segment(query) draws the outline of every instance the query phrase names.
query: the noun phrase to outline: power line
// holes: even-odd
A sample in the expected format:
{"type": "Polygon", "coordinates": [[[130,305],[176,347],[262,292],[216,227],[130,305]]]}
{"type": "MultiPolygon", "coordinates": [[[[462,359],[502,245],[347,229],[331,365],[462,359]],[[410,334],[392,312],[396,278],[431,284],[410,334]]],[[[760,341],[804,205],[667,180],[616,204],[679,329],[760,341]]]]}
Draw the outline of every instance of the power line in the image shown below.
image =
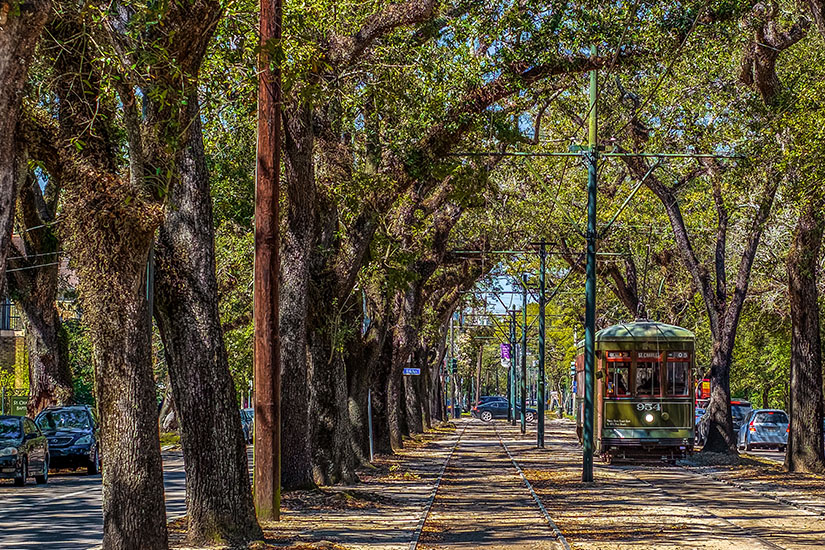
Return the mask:
{"type": "Polygon", "coordinates": [[[45,267],[59,265],[61,262],[52,262],[54,263],[40,264],[30,266],[10,269],[6,269],[6,272],[13,272],[34,269],[45,267]]]}

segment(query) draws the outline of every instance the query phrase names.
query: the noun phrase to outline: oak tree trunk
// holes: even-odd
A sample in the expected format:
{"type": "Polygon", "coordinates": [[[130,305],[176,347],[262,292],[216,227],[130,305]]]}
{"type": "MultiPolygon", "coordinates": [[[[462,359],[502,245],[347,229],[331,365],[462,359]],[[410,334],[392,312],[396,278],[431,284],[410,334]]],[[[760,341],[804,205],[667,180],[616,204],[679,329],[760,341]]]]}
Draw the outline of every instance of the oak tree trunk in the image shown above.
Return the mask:
{"type": "MultiPolygon", "coordinates": [[[[99,335],[106,334],[106,338],[95,338],[94,351],[96,393],[101,419],[101,459],[105,465],[103,469],[103,486],[104,550],[162,550],[167,548],[167,537],[162,467],[158,434],[152,365],[150,316],[144,288],[142,284],[130,295],[97,293],[94,299],[105,296],[106,304],[97,305],[111,316],[106,319],[88,320],[90,329],[99,335]]],[[[135,282],[145,283],[142,268],[135,276],[135,282]]]]}
{"type": "Polygon", "coordinates": [[[261,538],[262,533],[256,519],[249,478],[249,467],[234,385],[229,369],[218,310],[211,195],[205,161],[197,93],[192,93],[188,99],[187,130],[183,138],[185,145],[175,159],[181,180],[172,189],[166,216],[157,236],[156,257],[155,313],[163,342],[180,430],[186,476],[186,494],[188,518],[188,538],[192,544],[223,542],[237,544],[261,538]]]}
{"type": "MultiPolygon", "coordinates": [[[[13,270],[7,272],[9,294],[23,313],[26,344],[29,364],[30,396],[27,409],[28,415],[33,418],[45,407],[71,404],[73,393],[72,374],[68,363],[64,341],[60,338],[61,324],[56,305],[58,286],[60,242],[51,225],[55,218],[59,189],[52,177],[43,190],[33,175],[29,174],[19,192],[17,209],[18,221],[22,226],[21,237],[22,248],[14,248],[18,257],[10,261],[13,270]]],[[[26,156],[21,154],[20,160],[25,164],[26,156]]]]}
{"type": "Polygon", "coordinates": [[[730,401],[730,365],[732,353],[731,347],[724,341],[718,341],[714,338],[711,360],[710,378],[711,382],[711,394],[707,408],[702,421],[707,423],[707,437],[702,451],[736,454],[736,438],[732,428],[732,419],[730,401]]]}
{"type": "Polygon", "coordinates": [[[76,176],[71,180],[78,183],[68,198],[66,215],[69,220],[63,226],[68,233],[67,246],[78,263],[78,279],[85,320],[92,341],[96,396],[101,423],[100,453],[103,464],[103,550],[166,550],[167,538],[163,479],[157,419],[157,405],[153,373],[150,308],[147,298],[147,265],[156,219],[149,210],[142,210],[138,200],[132,200],[133,211],[115,211],[115,205],[123,206],[123,196],[107,194],[123,184],[111,181],[94,186],[83,185],[84,177],[76,176]]]}
{"type": "Polygon", "coordinates": [[[28,71],[38,39],[47,19],[51,4],[48,0],[33,0],[29,2],[15,2],[11,0],[0,0],[0,91],[0,164],[0,295],[5,281],[6,261],[10,245],[14,217],[17,183],[25,174],[21,169],[18,159],[17,128],[20,113],[23,88],[26,83],[28,71]]]}
{"type": "Polygon", "coordinates": [[[790,429],[786,451],[785,466],[788,471],[825,473],[825,455],[823,451],[823,382],[820,326],[818,296],[818,264],[823,233],[823,217],[822,206],[819,201],[809,201],[798,220],[787,262],[792,330],[791,339],[790,408],[790,429]]]}
{"type": "Polygon", "coordinates": [[[72,403],[73,389],[71,371],[65,356],[65,350],[61,344],[59,336],[60,328],[60,319],[55,306],[55,292],[46,295],[51,298],[38,306],[32,303],[19,304],[25,313],[24,326],[29,365],[30,397],[27,407],[28,415],[33,418],[46,407],[66,405],[72,403]]]}
{"type": "Polygon", "coordinates": [[[314,487],[311,464],[310,443],[308,348],[307,327],[310,271],[310,256],[314,247],[316,226],[313,155],[312,112],[308,105],[286,107],[284,115],[284,162],[286,178],[287,206],[281,253],[280,315],[282,402],[290,404],[282,408],[282,431],[281,435],[282,455],[282,486],[286,490],[314,487]]]}
{"type": "Polygon", "coordinates": [[[405,400],[407,425],[410,435],[424,432],[423,417],[421,407],[419,391],[419,380],[420,376],[404,376],[403,379],[405,400]]]}

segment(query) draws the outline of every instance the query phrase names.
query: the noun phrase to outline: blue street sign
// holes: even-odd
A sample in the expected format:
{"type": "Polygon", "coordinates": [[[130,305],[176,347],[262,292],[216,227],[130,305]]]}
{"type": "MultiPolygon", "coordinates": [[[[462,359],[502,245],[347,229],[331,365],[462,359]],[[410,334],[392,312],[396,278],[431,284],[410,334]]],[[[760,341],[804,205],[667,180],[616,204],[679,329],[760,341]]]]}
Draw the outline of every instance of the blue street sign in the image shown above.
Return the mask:
{"type": "Polygon", "coordinates": [[[403,371],[403,375],[420,375],[420,368],[404,368],[403,371]]]}

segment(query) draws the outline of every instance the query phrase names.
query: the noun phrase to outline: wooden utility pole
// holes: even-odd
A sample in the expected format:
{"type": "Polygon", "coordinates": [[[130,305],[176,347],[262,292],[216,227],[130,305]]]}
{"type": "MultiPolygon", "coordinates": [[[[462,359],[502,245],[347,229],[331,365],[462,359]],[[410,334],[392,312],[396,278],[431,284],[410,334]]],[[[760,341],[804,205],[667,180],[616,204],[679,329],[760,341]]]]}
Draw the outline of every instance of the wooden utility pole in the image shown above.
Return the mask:
{"type": "Polygon", "coordinates": [[[254,438],[254,499],[259,520],[280,520],[280,482],[281,478],[280,439],[281,432],[280,395],[279,289],[278,280],[280,267],[279,250],[279,202],[281,145],[281,74],[279,65],[282,27],[282,0],[260,0],[260,34],[258,114],[255,214],[255,255],[253,308],[254,330],[255,433],[254,438]]]}

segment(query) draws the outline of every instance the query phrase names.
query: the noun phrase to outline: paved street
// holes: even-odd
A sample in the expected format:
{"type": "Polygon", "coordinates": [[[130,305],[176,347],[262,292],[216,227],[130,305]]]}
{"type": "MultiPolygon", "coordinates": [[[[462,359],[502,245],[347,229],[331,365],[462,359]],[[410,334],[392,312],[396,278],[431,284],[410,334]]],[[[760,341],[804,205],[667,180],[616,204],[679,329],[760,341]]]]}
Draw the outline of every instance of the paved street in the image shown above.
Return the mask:
{"type": "Polygon", "coordinates": [[[762,450],[755,450],[745,453],[743,452],[739,454],[750,455],[756,458],[766,459],[783,465],[785,458],[785,452],[772,449],[768,450],[768,449],[762,450]]]}
{"type": "MultiPolygon", "coordinates": [[[[52,474],[47,485],[38,487],[32,480],[23,488],[13,486],[11,480],[0,480],[0,549],[9,550],[42,547],[64,550],[87,549],[100,544],[102,536],[101,475],[89,476],[80,471],[52,474]]],[[[185,513],[185,479],[181,452],[164,452],[164,479],[168,517],[172,518],[185,513]]]]}

